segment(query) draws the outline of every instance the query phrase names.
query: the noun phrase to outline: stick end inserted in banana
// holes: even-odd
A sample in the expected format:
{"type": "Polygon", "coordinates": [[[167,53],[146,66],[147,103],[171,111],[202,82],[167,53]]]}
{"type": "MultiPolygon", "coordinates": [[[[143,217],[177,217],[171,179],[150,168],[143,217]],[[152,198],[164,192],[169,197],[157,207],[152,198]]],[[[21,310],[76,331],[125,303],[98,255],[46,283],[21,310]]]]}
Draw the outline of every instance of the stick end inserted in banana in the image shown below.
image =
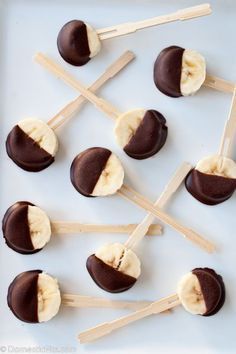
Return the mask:
{"type": "Polygon", "coordinates": [[[137,279],[140,275],[141,271],[141,267],[140,260],[132,250],[128,249],[122,244],[118,243],[104,245],[99,248],[96,253],[90,256],[87,260],[87,269],[91,277],[97,285],[105,291],[113,293],[117,293],[125,291],[129,289],[135,284],[137,279]]]}

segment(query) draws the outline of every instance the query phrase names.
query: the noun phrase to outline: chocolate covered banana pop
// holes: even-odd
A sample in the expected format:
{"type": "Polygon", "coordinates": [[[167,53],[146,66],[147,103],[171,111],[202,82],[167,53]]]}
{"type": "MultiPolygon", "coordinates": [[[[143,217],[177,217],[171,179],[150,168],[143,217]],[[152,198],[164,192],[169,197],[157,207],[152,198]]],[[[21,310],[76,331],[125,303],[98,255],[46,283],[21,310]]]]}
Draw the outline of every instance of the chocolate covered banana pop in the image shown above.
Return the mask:
{"type": "Polygon", "coordinates": [[[114,131],[116,140],[118,144],[128,156],[139,160],[148,158],[156,154],[165,144],[167,137],[168,130],[165,117],[158,111],[151,109],[136,109],[128,111],[122,114],[112,105],[106,101],[98,97],[85,88],[79,81],[75,79],[60,66],[40,52],[35,57],[36,61],[60,78],[77,90],[93,104],[99,109],[111,118],[116,119],[114,131]]]}
{"type": "MultiPolygon", "coordinates": [[[[93,254],[88,258],[86,263],[87,269],[91,277],[99,287],[106,291],[114,293],[122,292],[132,287],[140,275],[141,271],[141,262],[134,252],[134,248],[139,244],[145,235],[149,227],[155,218],[150,212],[136,228],[124,244],[119,243],[107,244],[101,247],[93,254]]],[[[162,209],[176,191],[191,168],[191,165],[185,163],[179,168],[165,188],[163,192],[154,205],[162,209]]]]}
{"type": "MultiPolygon", "coordinates": [[[[8,246],[15,251],[22,254],[32,254],[38,252],[43,249],[50,240],[52,235],[58,234],[87,233],[93,232],[106,233],[127,233],[129,234],[134,231],[137,225],[133,224],[125,225],[106,225],[84,224],[76,222],[51,221],[45,212],[40,208],[29,202],[22,201],[17,202],[7,209],[2,222],[2,227],[3,235],[8,246]]],[[[162,232],[162,227],[159,225],[149,225],[148,232],[150,235],[156,234],[160,235],[162,232]]]]}
{"type": "Polygon", "coordinates": [[[180,305],[182,305],[186,311],[194,315],[200,315],[206,317],[215,315],[223,307],[225,300],[225,286],[222,277],[212,269],[208,268],[196,268],[184,276],[179,282],[177,288],[177,293],[155,302],[143,309],[137,311],[131,314],[110,322],[107,322],[85,331],[78,336],[80,343],[90,342],[106,335],[117,329],[127,325],[133,322],[154,314],[157,314],[180,305]]]}
{"type": "Polygon", "coordinates": [[[194,95],[203,85],[223,92],[232,93],[235,87],[234,83],[222,79],[211,75],[207,75],[205,58],[201,54],[194,50],[172,45],[162,50],[155,61],[153,77],[156,87],[164,94],[171,97],[177,97],[194,95]]]}
{"type": "Polygon", "coordinates": [[[211,242],[207,241],[195,232],[192,230],[187,228],[157,207],[154,207],[152,203],[129,187],[123,184],[124,176],[124,169],[118,157],[108,149],[99,147],[94,147],[84,151],[75,157],[71,165],[70,174],[71,181],[75,189],[81,194],[87,197],[106,196],[111,195],[116,193],[129,200],[144,209],[152,213],[156,217],[160,219],[165,223],[175,229],[191,241],[208,252],[214,251],[215,247],[211,242]]]}
{"type": "MultiPolygon", "coordinates": [[[[16,124],[9,134],[6,141],[6,148],[8,155],[18,166],[27,171],[36,172],[43,170],[53,163],[59,146],[57,137],[55,133],[55,129],[68,120],[79,111],[85,101],[84,97],[80,96],[62,109],[51,119],[47,122],[34,118],[23,119],[16,124]]],[[[119,59],[112,64],[90,88],[90,90],[94,92],[100,88],[104,83],[114,76],[132,60],[134,59],[134,54],[128,51],[122,55],[119,59]]]]}
{"type": "Polygon", "coordinates": [[[107,39],[135,32],[141,29],[179,20],[186,20],[202,16],[208,15],[212,12],[209,4],[204,4],[184,9],[178,11],[170,14],[136,22],[126,23],[97,30],[94,29],[91,25],[80,20],[74,20],[70,21],[63,26],[58,34],[57,43],[58,50],[63,59],[71,65],[80,66],[84,65],[100,52],[101,46],[101,41],[107,39]]]}
{"type": "Polygon", "coordinates": [[[71,294],[61,293],[57,279],[46,273],[41,270],[29,270],[21,273],[13,280],[8,289],[7,302],[10,309],[15,316],[21,321],[31,323],[41,323],[51,320],[59,311],[62,305],[70,307],[84,308],[90,307],[128,309],[135,310],[148,306],[151,303],[147,301],[113,301],[109,299],[71,294]]]}
{"type": "Polygon", "coordinates": [[[209,205],[216,205],[225,201],[231,197],[236,188],[236,163],[230,158],[232,151],[233,140],[235,136],[236,122],[236,88],[234,92],[230,110],[229,118],[226,122],[222,137],[218,154],[216,155],[206,157],[199,161],[194,169],[186,176],[185,184],[188,191],[194,198],[203,203],[209,205]]]}

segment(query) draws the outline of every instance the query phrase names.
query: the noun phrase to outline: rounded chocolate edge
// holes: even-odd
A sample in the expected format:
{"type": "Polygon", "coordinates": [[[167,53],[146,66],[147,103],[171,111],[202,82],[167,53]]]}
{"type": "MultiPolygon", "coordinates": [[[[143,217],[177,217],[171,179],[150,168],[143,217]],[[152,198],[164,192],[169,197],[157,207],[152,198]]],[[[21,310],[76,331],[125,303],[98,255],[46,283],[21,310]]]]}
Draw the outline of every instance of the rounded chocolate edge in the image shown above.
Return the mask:
{"type": "Polygon", "coordinates": [[[210,197],[205,194],[203,196],[203,194],[198,192],[193,188],[192,181],[193,175],[196,171],[199,173],[204,174],[199,171],[197,171],[194,167],[187,175],[185,179],[185,186],[188,192],[197,200],[202,203],[206,205],[212,206],[220,204],[228,200],[234,193],[235,189],[231,191],[233,192],[229,194],[228,194],[224,197],[222,197],[217,200],[212,197],[210,197]]]}
{"type": "Polygon", "coordinates": [[[141,160],[149,158],[153,156],[160,151],[165,144],[168,136],[168,128],[166,125],[166,120],[164,116],[159,112],[155,110],[147,110],[147,112],[155,112],[155,118],[158,119],[158,120],[161,125],[162,132],[161,133],[162,135],[158,145],[157,143],[156,145],[150,152],[143,154],[139,154],[131,153],[128,151],[128,147],[129,143],[123,148],[124,151],[128,156],[137,160],[141,160]]]}
{"type": "MultiPolygon", "coordinates": [[[[45,169],[51,165],[55,160],[54,156],[50,155],[50,157],[47,162],[35,164],[31,164],[25,163],[22,161],[17,160],[12,152],[11,147],[9,142],[12,131],[16,126],[9,132],[9,133],[6,140],[6,151],[9,158],[19,167],[24,170],[28,172],[39,172],[45,169]]],[[[30,137],[27,138],[31,139],[30,137]]]]}
{"type": "MultiPolygon", "coordinates": [[[[222,276],[216,273],[215,270],[205,267],[203,268],[196,268],[192,270],[193,274],[195,274],[197,277],[197,272],[202,272],[207,274],[212,277],[216,281],[219,286],[221,290],[221,292],[220,297],[218,302],[213,309],[208,310],[205,314],[204,314],[201,316],[208,317],[215,315],[218,311],[219,312],[222,307],[223,307],[225,300],[225,287],[222,276]]],[[[201,282],[200,285],[201,287],[201,282]]],[[[203,296],[204,298],[204,293],[203,296]]]]}
{"type": "MultiPolygon", "coordinates": [[[[69,64],[75,66],[82,66],[88,63],[91,59],[89,55],[90,53],[82,58],[80,57],[76,60],[74,60],[67,55],[65,53],[62,45],[60,42],[61,36],[63,32],[68,25],[72,23],[79,22],[83,22],[86,27],[86,25],[83,21],[75,20],[77,19],[73,20],[72,20],[63,25],[58,34],[57,39],[57,45],[58,51],[60,55],[63,59],[65,61],[69,64]]],[[[89,47],[89,44],[88,45],[89,47]]]]}
{"type": "Polygon", "coordinates": [[[12,299],[11,299],[15,284],[19,279],[21,277],[25,274],[32,273],[36,273],[36,275],[38,275],[42,273],[44,271],[40,270],[36,269],[37,270],[31,270],[23,272],[17,275],[10,284],[8,288],[7,297],[7,304],[9,308],[15,316],[15,317],[24,322],[29,323],[39,323],[39,321],[28,321],[26,320],[21,318],[15,311],[11,305],[12,299]]]}
{"type": "Polygon", "coordinates": [[[182,59],[183,53],[185,49],[179,46],[173,45],[168,47],[167,47],[162,50],[157,57],[154,64],[153,76],[153,80],[156,87],[159,91],[168,96],[174,98],[182,97],[184,95],[182,95],[180,87],[182,67],[182,59]],[[159,69],[159,65],[163,63],[163,61],[168,53],[174,51],[178,51],[180,55],[181,56],[177,59],[180,60],[181,58],[181,62],[179,66],[177,76],[175,80],[179,82],[177,87],[176,87],[174,91],[173,88],[167,87],[163,87],[166,86],[166,77],[164,80],[160,80],[161,84],[159,81],[159,77],[157,80],[157,72],[159,69]]]}
{"type": "Polygon", "coordinates": [[[81,191],[77,185],[76,186],[74,175],[74,166],[76,162],[76,159],[80,156],[78,155],[77,155],[72,162],[70,169],[70,179],[73,186],[80,194],[86,197],[90,198],[94,198],[96,197],[89,194],[85,194],[87,193],[81,191]]]}
{"type": "Polygon", "coordinates": [[[107,292],[114,293],[120,293],[128,290],[133,287],[134,284],[136,283],[137,279],[121,272],[108,265],[104,262],[95,256],[95,254],[92,254],[87,258],[86,265],[87,270],[93,280],[99,287],[107,292]],[[112,286],[111,287],[112,282],[109,282],[109,281],[108,277],[112,275],[116,280],[118,276],[120,282],[118,287],[112,286]],[[105,271],[106,272],[105,281],[107,281],[107,286],[102,283],[104,283],[101,278],[104,277],[104,276],[105,271]],[[95,269],[97,268],[98,265],[99,269],[95,269]]]}
{"type": "MultiPolygon", "coordinates": [[[[92,191],[91,190],[91,194],[81,189],[76,182],[75,177],[76,165],[80,159],[81,160],[87,154],[97,150],[101,152],[106,156],[102,156],[102,165],[101,163],[102,170],[106,164],[107,161],[112,153],[109,149],[101,147],[92,147],[83,151],[76,156],[72,162],[70,169],[70,179],[72,184],[77,191],[82,195],[86,197],[97,197],[92,195],[92,191]]],[[[100,174],[94,179],[97,179],[92,189],[95,187],[98,180],[100,176],[100,174]]],[[[99,161],[99,159],[96,159],[96,161],[99,161]]]]}
{"type": "Polygon", "coordinates": [[[5,234],[5,228],[8,221],[8,219],[12,213],[13,212],[16,210],[17,206],[23,205],[28,206],[26,205],[35,206],[35,205],[30,202],[26,201],[18,201],[9,207],[5,213],[3,218],[2,221],[2,228],[3,236],[8,247],[12,249],[14,251],[20,254],[27,255],[33,254],[37,253],[42,250],[42,248],[38,249],[31,250],[25,251],[27,250],[20,250],[13,245],[12,244],[6,237],[5,234]]]}

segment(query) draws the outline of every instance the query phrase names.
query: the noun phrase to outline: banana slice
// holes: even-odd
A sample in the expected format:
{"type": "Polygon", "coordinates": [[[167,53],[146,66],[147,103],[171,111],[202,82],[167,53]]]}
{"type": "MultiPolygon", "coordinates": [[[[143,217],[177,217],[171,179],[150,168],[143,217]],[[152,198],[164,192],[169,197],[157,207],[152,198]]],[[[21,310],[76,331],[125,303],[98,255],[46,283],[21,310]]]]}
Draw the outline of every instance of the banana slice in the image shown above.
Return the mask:
{"type": "Polygon", "coordinates": [[[202,173],[208,174],[209,175],[220,176],[222,177],[236,179],[236,163],[231,159],[223,156],[217,155],[212,155],[214,156],[209,156],[204,158],[198,162],[195,168],[197,170],[202,173]]]}
{"type": "Polygon", "coordinates": [[[27,171],[34,172],[40,171],[44,169],[54,162],[54,158],[58,150],[58,141],[56,136],[54,132],[46,123],[42,121],[37,119],[30,118],[19,121],[17,125],[12,129],[7,138],[6,145],[7,152],[9,156],[18,166],[27,171]]]}
{"type": "Polygon", "coordinates": [[[180,85],[180,89],[183,96],[187,96],[195,94],[201,87],[205,80],[206,76],[206,65],[204,57],[199,53],[193,50],[185,49],[183,53],[182,62],[181,78],[180,85]]]}
{"type": "Polygon", "coordinates": [[[26,322],[35,323],[48,321],[54,317],[59,311],[61,303],[61,295],[57,280],[40,270],[33,270],[24,272],[18,275],[9,286],[7,299],[9,307],[15,316],[22,321],[26,322]]]}
{"type": "Polygon", "coordinates": [[[193,50],[184,48],[177,46],[171,46],[164,49],[157,57],[154,67],[154,82],[157,88],[163,93],[171,97],[189,96],[195,94],[200,88],[204,82],[206,77],[206,63],[204,57],[199,53],[193,50]]]}
{"type": "Polygon", "coordinates": [[[118,243],[114,243],[105,245],[98,249],[95,254],[90,256],[87,261],[87,268],[90,275],[97,285],[103,289],[109,292],[116,293],[121,292],[127,290],[133,286],[140,275],[141,271],[141,264],[139,259],[135,253],[131,250],[126,248],[123,244],[118,243]]]}
{"type": "Polygon", "coordinates": [[[123,183],[124,175],[124,171],[120,161],[115,154],[114,154],[109,150],[104,148],[96,147],[85,150],[77,156],[72,163],[71,168],[70,174],[72,183],[76,190],[85,196],[105,196],[115,194],[121,187],[123,183]]]}
{"type": "Polygon", "coordinates": [[[189,174],[186,178],[185,183],[187,189],[196,199],[205,204],[210,205],[216,205],[225,201],[231,197],[235,190],[236,186],[236,165],[234,161],[226,157],[221,156],[217,155],[212,155],[214,156],[209,156],[199,161],[195,168],[189,174]]]}
{"type": "Polygon", "coordinates": [[[14,204],[7,210],[4,216],[2,225],[3,233],[5,239],[8,246],[18,253],[27,254],[31,254],[35,253],[39,251],[50,241],[51,233],[51,226],[49,218],[43,210],[29,202],[25,202],[21,201],[14,204]]]}
{"type": "Polygon", "coordinates": [[[89,24],[79,20],[74,20],[65,24],[61,29],[58,35],[57,42],[58,49],[60,54],[64,60],[70,64],[77,66],[81,66],[85,64],[93,57],[98,54],[101,48],[101,42],[95,29],[92,28],[89,24]]]}
{"type": "Polygon", "coordinates": [[[114,130],[116,140],[119,146],[131,157],[138,159],[144,159],[152,156],[158,152],[162,148],[165,143],[167,136],[167,132],[166,121],[162,114],[154,110],[137,109],[126,112],[117,118],[114,130]]]}
{"type": "Polygon", "coordinates": [[[137,279],[140,275],[141,271],[140,266],[140,261],[136,255],[132,250],[128,249],[122,244],[118,243],[108,244],[103,246],[96,251],[95,256],[111,267],[137,279]]]}
{"type": "Polygon", "coordinates": [[[192,272],[187,274],[181,279],[181,280],[178,285],[177,293],[183,306],[186,310],[192,314],[197,314],[201,315],[205,314],[206,310],[206,305],[204,299],[199,281],[196,275],[195,276],[192,272]]]}
{"type": "Polygon", "coordinates": [[[43,210],[36,206],[30,206],[29,204],[28,209],[28,222],[30,233],[31,240],[34,248],[36,250],[40,250],[50,241],[51,235],[51,226],[49,218],[43,210]]]}
{"type": "Polygon", "coordinates": [[[180,281],[177,288],[177,293],[182,304],[186,311],[190,312],[192,314],[198,315],[209,316],[213,315],[219,311],[223,305],[225,300],[225,290],[223,280],[221,276],[217,274],[214,270],[207,268],[196,268],[191,272],[186,274],[180,281]]]}
{"type": "Polygon", "coordinates": [[[38,285],[37,299],[38,307],[38,321],[41,322],[49,321],[52,318],[58,313],[60,307],[61,301],[61,297],[59,288],[58,283],[56,279],[43,272],[38,275],[38,281],[37,285],[38,285]]]}

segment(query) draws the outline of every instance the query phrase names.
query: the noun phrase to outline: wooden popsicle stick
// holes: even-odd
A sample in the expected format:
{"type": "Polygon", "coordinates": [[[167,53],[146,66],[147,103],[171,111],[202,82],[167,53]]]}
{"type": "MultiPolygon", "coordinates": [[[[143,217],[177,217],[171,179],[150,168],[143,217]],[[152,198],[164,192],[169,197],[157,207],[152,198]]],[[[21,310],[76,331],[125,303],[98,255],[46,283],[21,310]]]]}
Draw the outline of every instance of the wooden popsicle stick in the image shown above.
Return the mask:
{"type": "MultiPolygon", "coordinates": [[[[76,222],[53,221],[51,221],[52,234],[60,234],[89,233],[93,232],[102,233],[112,233],[131,234],[136,228],[138,224],[118,225],[109,225],[83,224],[76,222]]],[[[148,235],[162,235],[162,226],[158,224],[152,224],[154,225],[149,225],[148,230],[148,235]]]]}
{"type": "MultiPolygon", "coordinates": [[[[108,80],[112,78],[116,75],[134,59],[135,57],[134,53],[130,51],[127,51],[117,59],[113,64],[108,67],[105,71],[88,89],[94,93],[105,84],[108,80]]],[[[81,95],[72,101],[64,107],[53,117],[49,120],[47,124],[54,130],[59,127],[67,121],[74,115],[79,111],[82,106],[87,100],[81,95]]]]}
{"type": "Polygon", "coordinates": [[[124,184],[117,192],[119,195],[132,202],[144,209],[150,212],[156,217],[163,221],[165,223],[170,226],[181,234],[187,239],[195,244],[207,252],[212,253],[215,249],[215,245],[209,241],[205,239],[197,233],[181,224],[176,220],[167,214],[159,208],[153,206],[151,202],[149,202],[144,199],[139,197],[140,196],[129,187],[124,184]]]}
{"type": "Polygon", "coordinates": [[[164,15],[148,19],[135,22],[131,22],[117,25],[109,27],[99,29],[96,31],[98,34],[100,39],[103,40],[132,33],[136,32],[138,30],[171,22],[179,20],[186,20],[198,17],[208,15],[212,12],[209,4],[202,4],[200,5],[183,9],[167,15],[164,15]]]}
{"type": "Polygon", "coordinates": [[[203,86],[209,87],[222,92],[229,93],[233,93],[236,86],[235,83],[219,78],[215,76],[207,75],[206,74],[206,78],[203,84],[203,86]]]}
{"type": "Polygon", "coordinates": [[[56,76],[64,81],[69,85],[80,92],[86,99],[92,103],[95,107],[114,119],[118,117],[121,114],[115,107],[105,100],[97,96],[83,85],[77,80],[69,73],[51,59],[47,57],[41,53],[37,53],[35,56],[35,61],[40,64],[51,72],[55,74],[56,76]]]}
{"type": "Polygon", "coordinates": [[[86,308],[92,307],[95,308],[103,308],[124,309],[138,310],[140,309],[150,305],[153,302],[149,301],[115,301],[108,299],[104,298],[100,298],[88,296],[75,295],[71,294],[63,294],[62,297],[62,304],[69,307],[86,308]]]}
{"type": "Polygon", "coordinates": [[[219,149],[218,154],[222,156],[229,157],[231,156],[232,145],[235,134],[236,126],[236,89],[235,87],[233,94],[233,98],[232,98],[230,110],[228,118],[226,122],[221,140],[219,149]]]}
{"type": "Polygon", "coordinates": [[[129,324],[136,321],[151,315],[160,313],[164,311],[168,310],[180,305],[180,301],[177,294],[169,296],[158,301],[154,302],[150,305],[135,312],[112,321],[101,324],[85,331],[79,334],[78,338],[81,343],[87,343],[107,335],[113,331],[129,324]]]}
{"type": "MultiPolygon", "coordinates": [[[[157,200],[154,205],[162,209],[171,197],[177,190],[186,176],[192,168],[191,164],[185,162],[179,167],[169,182],[168,182],[159,198],[157,200]]],[[[155,218],[152,213],[148,213],[148,214],[143,220],[136,228],[125,243],[125,247],[132,249],[140,242],[147,232],[150,226],[153,222],[155,218]]]]}

